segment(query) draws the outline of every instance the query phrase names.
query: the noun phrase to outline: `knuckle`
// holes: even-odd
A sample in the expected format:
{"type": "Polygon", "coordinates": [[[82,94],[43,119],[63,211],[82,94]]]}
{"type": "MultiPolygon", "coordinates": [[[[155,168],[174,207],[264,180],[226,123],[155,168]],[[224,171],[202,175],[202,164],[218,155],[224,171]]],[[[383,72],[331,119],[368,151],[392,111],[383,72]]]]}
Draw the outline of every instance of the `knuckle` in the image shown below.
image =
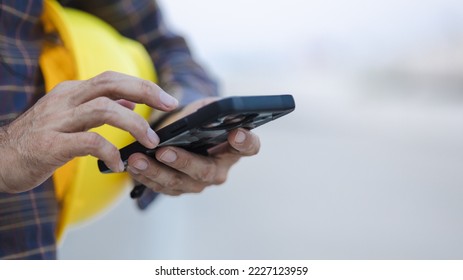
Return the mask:
{"type": "Polygon", "coordinates": [[[49,153],[50,158],[51,158],[60,165],[70,160],[74,157],[74,155],[71,150],[65,149],[60,149],[60,139],[57,137],[53,137],[49,140],[50,145],[47,150],[49,153]]]}
{"type": "Polygon", "coordinates": [[[102,96],[94,99],[90,104],[91,107],[96,110],[108,110],[112,105],[112,100],[107,97],[102,96]]]}
{"type": "Polygon", "coordinates": [[[147,170],[148,175],[144,175],[151,180],[156,180],[160,177],[161,173],[161,168],[153,164],[152,165],[151,164],[148,172],[147,170]]]}
{"type": "Polygon", "coordinates": [[[90,105],[90,110],[100,118],[101,118],[101,121],[105,123],[112,118],[113,114],[113,112],[114,104],[112,100],[106,97],[99,97],[95,99],[94,99],[92,103],[90,105]]]}
{"type": "Polygon", "coordinates": [[[58,83],[46,96],[45,94],[45,98],[41,98],[37,103],[38,104],[45,101],[47,99],[53,100],[49,103],[53,105],[54,105],[61,100],[65,100],[68,99],[72,101],[74,97],[74,95],[70,93],[75,92],[75,87],[82,82],[80,81],[75,81],[67,80],[69,81],[65,81],[58,83]]]}
{"type": "Polygon", "coordinates": [[[76,83],[76,81],[66,80],[68,81],[63,81],[57,84],[54,88],[56,90],[62,90],[68,88],[72,86],[76,83]]]}
{"type": "Polygon", "coordinates": [[[181,175],[177,174],[176,174],[172,176],[171,179],[167,182],[166,187],[170,189],[175,189],[184,185],[184,182],[181,175]]]}
{"type": "Polygon", "coordinates": [[[197,174],[195,179],[202,182],[213,182],[216,180],[217,174],[217,166],[213,163],[209,163],[197,174]]]}
{"type": "Polygon", "coordinates": [[[92,78],[91,81],[96,85],[105,85],[115,80],[116,72],[112,71],[105,71],[92,78]]]}
{"type": "Polygon", "coordinates": [[[228,175],[226,172],[222,172],[218,174],[217,174],[216,178],[215,176],[214,184],[219,185],[224,184],[226,182],[228,175]]]}
{"type": "Polygon", "coordinates": [[[98,87],[103,88],[107,91],[109,92],[114,91],[117,84],[118,83],[114,83],[118,80],[118,73],[113,71],[106,71],[88,80],[91,86],[94,87],[98,87]]]}
{"type": "Polygon", "coordinates": [[[98,126],[108,122],[114,116],[113,104],[112,100],[106,97],[98,97],[90,101],[79,106],[74,109],[74,118],[80,118],[84,115],[91,116],[91,122],[95,125],[93,126],[98,126]]]}
{"type": "Polygon", "coordinates": [[[155,84],[147,80],[142,79],[140,83],[140,94],[144,97],[150,96],[155,89],[155,84]]]}
{"type": "Polygon", "coordinates": [[[88,134],[86,138],[84,138],[84,145],[91,150],[93,150],[100,149],[104,144],[104,140],[99,134],[91,132],[91,133],[88,134]]]}
{"type": "Polygon", "coordinates": [[[188,170],[192,165],[192,160],[190,156],[185,156],[183,157],[179,157],[176,163],[176,165],[179,169],[184,170],[188,170]]]}
{"type": "Polygon", "coordinates": [[[196,184],[192,186],[191,191],[193,193],[200,193],[208,186],[204,184],[196,184]]]}

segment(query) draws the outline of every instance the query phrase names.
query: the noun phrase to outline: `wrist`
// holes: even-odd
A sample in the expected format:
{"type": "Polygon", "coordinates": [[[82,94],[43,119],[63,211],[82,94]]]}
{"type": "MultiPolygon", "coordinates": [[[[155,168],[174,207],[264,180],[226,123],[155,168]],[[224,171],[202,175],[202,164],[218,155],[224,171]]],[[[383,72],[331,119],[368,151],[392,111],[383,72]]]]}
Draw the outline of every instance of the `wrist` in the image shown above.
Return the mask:
{"type": "Polygon", "coordinates": [[[0,161],[0,192],[11,192],[8,187],[5,180],[4,173],[9,161],[9,156],[6,156],[9,154],[7,150],[8,142],[9,142],[8,137],[7,127],[5,126],[1,126],[0,129],[0,154],[2,155],[2,159],[0,161]]]}
{"type": "Polygon", "coordinates": [[[15,141],[12,141],[11,136],[10,125],[0,127],[0,153],[2,156],[0,160],[0,192],[9,193],[11,194],[20,192],[16,188],[17,184],[15,183],[15,179],[20,178],[18,172],[19,168],[18,163],[18,155],[13,145],[15,141]]]}

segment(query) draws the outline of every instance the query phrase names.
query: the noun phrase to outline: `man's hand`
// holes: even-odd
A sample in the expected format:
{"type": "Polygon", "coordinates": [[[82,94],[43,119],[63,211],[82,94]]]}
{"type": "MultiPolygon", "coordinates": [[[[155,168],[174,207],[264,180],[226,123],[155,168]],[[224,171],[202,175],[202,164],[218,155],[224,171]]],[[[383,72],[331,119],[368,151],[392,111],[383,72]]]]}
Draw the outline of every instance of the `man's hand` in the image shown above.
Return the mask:
{"type": "MultiPolygon", "coordinates": [[[[210,152],[210,156],[203,156],[192,153],[177,147],[162,147],[157,151],[154,159],[140,153],[133,154],[129,158],[129,165],[128,170],[134,179],[143,184],[154,191],[174,196],[186,193],[197,193],[202,191],[206,186],[221,184],[225,182],[230,169],[241,157],[254,155],[258,153],[260,146],[260,142],[258,136],[247,130],[239,128],[230,132],[227,142],[214,148],[210,152]]],[[[206,99],[191,104],[183,109],[175,118],[177,119],[190,113],[212,101],[212,99],[206,99]]]]}
{"type": "Polygon", "coordinates": [[[123,171],[124,167],[120,158],[120,154],[116,147],[99,135],[87,130],[104,124],[108,124],[130,132],[138,141],[147,147],[154,148],[159,144],[159,138],[144,119],[133,111],[133,102],[146,104],[154,108],[164,111],[170,111],[176,108],[178,102],[152,82],[114,72],[105,72],[91,79],[84,81],[67,81],[58,85],[26,112],[8,126],[0,129],[0,191],[13,193],[25,191],[34,188],[51,176],[55,169],[63,165],[75,157],[87,155],[92,155],[102,160],[115,172],[123,171]]]}

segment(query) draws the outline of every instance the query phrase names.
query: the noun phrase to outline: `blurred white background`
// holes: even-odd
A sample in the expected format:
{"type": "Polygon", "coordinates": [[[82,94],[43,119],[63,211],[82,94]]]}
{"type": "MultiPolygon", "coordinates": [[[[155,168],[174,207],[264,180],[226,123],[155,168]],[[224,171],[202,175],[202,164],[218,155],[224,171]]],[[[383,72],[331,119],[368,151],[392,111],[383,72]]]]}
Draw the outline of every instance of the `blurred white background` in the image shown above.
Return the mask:
{"type": "Polygon", "coordinates": [[[146,212],[140,212],[126,196],[112,211],[86,226],[69,233],[60,249],[61,259],[380,259],[434,259],[463,258],[463,78],[463,2],[450,0],[378,0],[374,1],[314,0],[195,1],[165,0],[160,3],[171,26],[187,37],[197,57],[220,81],[224,95],[293,93],[297,107],[294,113],[256,130],[261,137],[262,149],[259,156],[243,159],[232,171],[226,184],[208,189],[201,194],[174,198],[161,197],[146,212]]]}

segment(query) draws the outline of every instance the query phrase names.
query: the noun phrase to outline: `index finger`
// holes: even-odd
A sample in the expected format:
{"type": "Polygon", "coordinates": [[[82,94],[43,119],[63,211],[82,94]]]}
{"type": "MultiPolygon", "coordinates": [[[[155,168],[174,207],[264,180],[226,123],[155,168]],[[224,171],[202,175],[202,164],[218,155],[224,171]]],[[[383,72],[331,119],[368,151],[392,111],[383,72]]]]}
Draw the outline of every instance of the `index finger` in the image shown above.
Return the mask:
{"type": "Polygon", "coordinates": [[[74,98],[75,106],[89,101],[98,97],[104,96],[114,100],[123,99],[138,103],[142,103],[154,108],[164,111],[170,111],[176,108],[178,104],[178,101],[163,90],[153,82],[117,72],[108,71],[87,80],[74,98]]]}

